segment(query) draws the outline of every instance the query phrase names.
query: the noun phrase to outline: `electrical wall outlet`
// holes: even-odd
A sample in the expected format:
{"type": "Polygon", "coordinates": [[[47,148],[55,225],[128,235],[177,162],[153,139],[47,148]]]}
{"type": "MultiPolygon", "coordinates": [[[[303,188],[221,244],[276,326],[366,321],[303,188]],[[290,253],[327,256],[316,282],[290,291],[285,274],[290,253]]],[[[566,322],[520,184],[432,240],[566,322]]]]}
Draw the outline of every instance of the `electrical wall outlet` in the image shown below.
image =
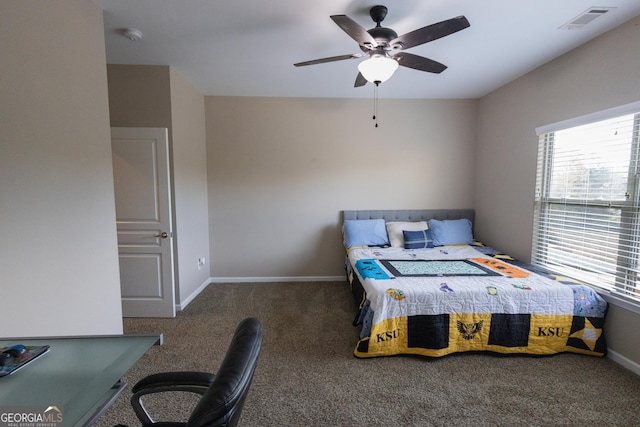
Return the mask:
{"type": "Polygon", "coordinates": [[[205,258],[203,257],[199,258],[198,259],[198,270],[205,266],[206,262],[205,258]]]}

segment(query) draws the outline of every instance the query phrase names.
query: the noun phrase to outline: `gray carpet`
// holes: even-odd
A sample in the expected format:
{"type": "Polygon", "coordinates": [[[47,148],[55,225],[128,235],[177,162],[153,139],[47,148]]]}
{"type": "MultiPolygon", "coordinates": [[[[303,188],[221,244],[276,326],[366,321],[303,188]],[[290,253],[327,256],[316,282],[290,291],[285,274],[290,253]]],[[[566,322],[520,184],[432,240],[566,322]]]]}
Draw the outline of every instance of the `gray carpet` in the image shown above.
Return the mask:
{"type": "MultiPolygon", "coordinates": [[[[352,356],[359,329],[351,326],[356,306],[345,282],[312,282],[308,283],[259,283],[211,284],[175,319],[125,319],[125,333],[164,333],[165,345],[150,350],[124,378],[131,385],[144,376],[155,372],[175,370],[199,370],[215,372],[238,322],[249,315],[259,318],[264,326],[264,341],[254,380],[240,422],[242,426],[557,426],[640,426],[640,377],[607,359],[573,354],[561,354],[549,357],[508,357],[485,354],[460,354],[437,359],[417,357],[394,357],[359,359],[352,356]]],[[[105,414],[96,425],[109,426],[119,423],[138,425],[129,405],[130,389],[105,414]]],[[[156,402],[161,418],[186,416],[193,401],[191,396],[179,396],[171,400],[156,402]]]]}

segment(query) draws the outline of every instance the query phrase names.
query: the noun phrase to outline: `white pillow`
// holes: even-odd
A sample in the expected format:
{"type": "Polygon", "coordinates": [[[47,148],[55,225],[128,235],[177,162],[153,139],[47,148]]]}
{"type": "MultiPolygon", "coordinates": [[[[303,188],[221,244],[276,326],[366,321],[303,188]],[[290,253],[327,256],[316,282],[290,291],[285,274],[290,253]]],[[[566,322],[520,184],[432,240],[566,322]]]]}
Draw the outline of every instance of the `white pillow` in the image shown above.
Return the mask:
{"type": "Polygon", "coordinates": [[[428,229],[428,225],[426,221],[409,222],[394,221],[386,223],[387,234],[388,234],[390,245],[393,247],[397,247],[404,248],[404,240],[403,231],[422,231],[428,229]]]}

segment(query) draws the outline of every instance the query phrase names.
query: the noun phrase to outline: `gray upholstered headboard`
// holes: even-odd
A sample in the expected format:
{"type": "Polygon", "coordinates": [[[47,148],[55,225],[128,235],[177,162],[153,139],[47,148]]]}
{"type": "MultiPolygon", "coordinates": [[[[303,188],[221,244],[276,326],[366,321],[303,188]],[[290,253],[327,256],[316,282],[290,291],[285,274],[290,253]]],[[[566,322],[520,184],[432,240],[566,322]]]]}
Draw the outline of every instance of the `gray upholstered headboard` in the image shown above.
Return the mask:
{"type": "Polygon", "coordinates": [[[460,219],[467,218],[474,224],[475,211],[472,209],[423,209],[419,210],[346,210],[342,211],[343,215],[343,221],[348,219],[352,220],[375,219],[385,219],[385,221],[419,221],[433,219],[441,220],[460,219]]]}

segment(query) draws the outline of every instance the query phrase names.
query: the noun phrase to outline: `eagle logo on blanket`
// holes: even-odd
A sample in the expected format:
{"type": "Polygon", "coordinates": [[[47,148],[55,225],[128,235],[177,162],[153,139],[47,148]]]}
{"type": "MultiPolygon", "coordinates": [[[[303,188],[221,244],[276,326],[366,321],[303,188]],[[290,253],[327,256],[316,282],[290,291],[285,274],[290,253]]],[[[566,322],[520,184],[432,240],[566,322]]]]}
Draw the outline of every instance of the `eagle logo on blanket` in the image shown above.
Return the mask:
{"type": "Polygon", "coordinates": [[[482,330],[483,324],[483,319],[476,323],[464,323],[458,320],[457,323],[457,328],[460,333],[465,340],[469,340],[473,339],[476,335],[478,333],[482,330]]]}

